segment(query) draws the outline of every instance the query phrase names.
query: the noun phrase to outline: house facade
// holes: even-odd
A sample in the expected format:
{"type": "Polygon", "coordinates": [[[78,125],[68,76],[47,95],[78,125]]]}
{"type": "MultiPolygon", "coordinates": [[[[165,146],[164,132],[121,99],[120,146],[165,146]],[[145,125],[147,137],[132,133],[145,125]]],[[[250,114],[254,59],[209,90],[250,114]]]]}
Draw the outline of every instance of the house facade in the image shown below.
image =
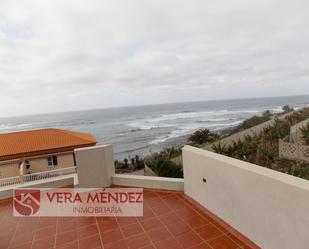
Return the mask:
{"type": "Polygon", "coordinates": [[[96,139],[91,134],[75,132],[61,129],[48,128],[48,129],[33,130],[0,134],[0,179],[48,171],[75,166],[75,162],[74,149],[92,146],[96,145],[96,139]]]}

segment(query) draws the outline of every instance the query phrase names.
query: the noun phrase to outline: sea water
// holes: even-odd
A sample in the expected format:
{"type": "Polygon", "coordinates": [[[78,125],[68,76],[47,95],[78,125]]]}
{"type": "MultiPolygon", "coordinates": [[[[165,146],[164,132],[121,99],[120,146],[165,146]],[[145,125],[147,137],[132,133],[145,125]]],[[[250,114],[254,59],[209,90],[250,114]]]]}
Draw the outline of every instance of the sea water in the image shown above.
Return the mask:
{"type": "Polygon", "coordinates": [[[273,113],[277,113],[282,111],[281,107],[284,105],[289,105],[295,108],[300,108],[309,105],[309,96],[296,96],[292,97],[282,97],[210,101],[168,104],[141,106],[78,111],[61,113],[42,114],[27,116],[20,116],[5,118],[0,118],[0,133],[22,130],[52,127],[92,133],[95,136],[99,144],[113,144],[115,154],[115,158],[120,159],[138,154],[145,155],[159,150],[167,146],[176,145],[180,145],[186,142],[188,135],[201,128],[207,128],[213,131],[218,131],[236,126],[246,119],[254,115],[261,115],[265,110],[269,110],[273,113]]]}

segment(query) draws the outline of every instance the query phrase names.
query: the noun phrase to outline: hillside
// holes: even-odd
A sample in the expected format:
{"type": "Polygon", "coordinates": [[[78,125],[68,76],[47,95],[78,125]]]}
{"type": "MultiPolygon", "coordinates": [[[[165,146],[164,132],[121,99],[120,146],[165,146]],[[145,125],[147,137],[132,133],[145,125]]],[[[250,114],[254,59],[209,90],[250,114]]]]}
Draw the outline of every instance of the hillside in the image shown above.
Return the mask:
{"type": "Polygon", "coordinates": [[[309,180],[309,165],[305,162],[281,159],[279,157],[279,140],[289,136],[291,127],[304,120],[309,119],[309,108],[305,108],[281,117],[273,119],[271,124],[264,128],[258,133],[251,133],[234,140],[229,139],[229,143],[226,143],[226,140],[216,142],[210,147],[214,152],[238,159],[276,170],[296,176],[307,179],[309,180]]]}

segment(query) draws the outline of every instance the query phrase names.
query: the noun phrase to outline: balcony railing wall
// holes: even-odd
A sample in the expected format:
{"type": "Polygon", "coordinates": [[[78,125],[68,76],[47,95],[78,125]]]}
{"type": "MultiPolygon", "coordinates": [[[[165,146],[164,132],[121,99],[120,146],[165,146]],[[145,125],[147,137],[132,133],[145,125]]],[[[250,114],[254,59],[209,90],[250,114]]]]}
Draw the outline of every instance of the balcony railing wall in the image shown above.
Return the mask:
{"type": "Polygon", "coordinates": [[[76,173],[76,167],[65,167],[67,168],[62,168],[54,170],[24,175],[7,178],[0,179],[0,187],[4,187],[22,184],[26,183],[40,180],[53,178],[65,175],[74,174],[76,173]]]}

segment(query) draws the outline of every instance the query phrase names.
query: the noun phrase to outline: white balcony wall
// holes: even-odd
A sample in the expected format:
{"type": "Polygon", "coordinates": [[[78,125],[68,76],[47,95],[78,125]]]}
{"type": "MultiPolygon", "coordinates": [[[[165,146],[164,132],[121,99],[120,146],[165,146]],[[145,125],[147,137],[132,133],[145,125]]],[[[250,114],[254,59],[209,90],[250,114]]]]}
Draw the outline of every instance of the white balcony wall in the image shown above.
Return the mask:
{"type": "Polygon", "coordinates": [[[115,173],[114,161],[113,154],[113,149],[112,145],[104,145],[100,146],[88,147],[74,150],[75,156],[78,176],[78,180],[79,184],[78,187],[83,188],[94,188],[109,187],[112,183],[112,177],[115,173]]]}
{"type": "Polygon", "coordinates": [[[76,185],[78,181],[77,179],[77,175],[75,174],[69,174],[71,175],[67,175],[50,178],[35,181],[31,181],[23,184],[14,185],[5,187],[0,187],[0,200],[13,197],[13,189],[16,188],[58,188],[76,185]]]}
{"type": "Polygon", "coordinates": [[[245,235],[262,248],[269,249],[308,249],[309,243],[309,181],[241,161],[189,146],[185,146],[183,150],[184,178],[185,180],[184,185],[185,193],[218,216],[240,232],[245,235]]]}

